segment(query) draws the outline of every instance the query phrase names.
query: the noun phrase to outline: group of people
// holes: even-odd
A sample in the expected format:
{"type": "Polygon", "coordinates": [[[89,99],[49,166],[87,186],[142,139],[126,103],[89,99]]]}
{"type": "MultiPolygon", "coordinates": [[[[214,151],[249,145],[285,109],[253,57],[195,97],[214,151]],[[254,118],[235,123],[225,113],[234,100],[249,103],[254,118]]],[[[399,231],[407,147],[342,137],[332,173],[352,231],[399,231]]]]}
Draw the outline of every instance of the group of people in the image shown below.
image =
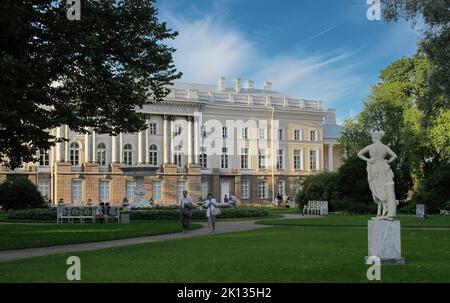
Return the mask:
{"type": "Polygon", "coordinates": [[[288,208],[290,207],[291,202],[289,194],[286,194],[284,198],[283,199],[283,195],[280,193],[278,193],[274,202],[273,201],[273,206],[276,207],[282,206],[283,202],[284,202],[285,207],[288,208]]]}
{"type": "Polygon", "coordinates": [[[227,194],[225,194],[223,200],[225,204],[230,204],[234,207],[236,208],[237,204],[237,198],[235,194],[231,194],[229,198],[227,194]]]}
{"type": "MultiPolygon", "coordinates": [[[[192,215],[192,210],[194,207],[193,201],[186,190],[183,191],[183,196],[181,200],[181,221],[183,232],[187,231],[190,224],[191,219],[192,215]]],[[[206,214],[208,221],[209,232],[214,232],[215,230],[216,217],[218,206],[217,202],[209,192],[206,199],[204,202],[204,206],[206,209],[206,214]]]]}

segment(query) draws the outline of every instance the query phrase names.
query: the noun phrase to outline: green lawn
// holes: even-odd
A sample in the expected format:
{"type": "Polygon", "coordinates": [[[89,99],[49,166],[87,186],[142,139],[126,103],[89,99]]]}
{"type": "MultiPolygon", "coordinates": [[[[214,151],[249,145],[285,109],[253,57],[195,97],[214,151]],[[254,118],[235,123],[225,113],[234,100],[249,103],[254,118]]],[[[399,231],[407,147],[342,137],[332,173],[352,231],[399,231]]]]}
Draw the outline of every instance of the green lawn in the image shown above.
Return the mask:
{"type": "MultiPolygon", "coordinates": [[[[17,224],[0,224],[0,250],[50,246],[55,245],[102,241],[117,239],[145,236],[169,233],[181,232],[181,224],[177,221],[133,221],[129,224],[41,224],[37,225],[17,224]]],[[[199,228],[200,224],[193,224],[190,228],[199,228]]]]}
{"type": "MultiPolygon", "coordinates": [[[[81,258],[81,282],[367,282],[366,273],[368,266],[363,264],[363,259],[367,252],[367,229],[361,228],[310,227],[270,227],[262,230],[216,235],[210,235],[101,250],[48,256],[15,261],[0,264],[0,282],[66,282],[66,260],[72,254],[81,258]]],[[[381,273],[382,282],[450,282],[450,232],[444,230],[422,229],[408,229],[402,231],[402,252],[407,264],[403,266],[382,266],[381,273]]]]}
{"type": "MultiPolygon", "coordinates": [[[[256,221],[259,224],[293,226],[326,226],[359,227],[367,227],[367,221],[374,216],[362,215],[330,215],[326,217],[305,219],[304,218],[296,219],[263,220],[256,221]]],[[[419,219],[411,215],[399,215],[398,218],[400,220],[402,228],[407,227],[435,227],[450,228],[450,216],[433,215],[428,217],[427,219],[419,219]]]]}

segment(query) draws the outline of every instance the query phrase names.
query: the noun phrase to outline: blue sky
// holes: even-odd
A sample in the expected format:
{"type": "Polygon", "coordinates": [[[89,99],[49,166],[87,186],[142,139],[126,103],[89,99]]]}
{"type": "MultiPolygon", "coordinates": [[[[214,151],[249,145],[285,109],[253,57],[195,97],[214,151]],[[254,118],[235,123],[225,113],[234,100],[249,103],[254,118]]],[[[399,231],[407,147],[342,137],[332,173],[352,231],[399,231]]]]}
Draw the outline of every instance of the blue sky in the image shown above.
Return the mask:
{"type": "Polygon", "coordinates": [[[170,27],[178,31],[180,35],[170,44],[178,49],[174,57],[175,65],[184,73],[182,81],[216,84],[219,76],[225,76],[228,85],[232,86],[232,80],[238,75],[242,81],[254,79],[256,88],[261,87],[265,81],[271,81],[274,89],[295,98],[314,99],[324,100],[324,107],[333,107],[337,109],[337,117],[340,122],[346,118],[359,112],[363,102],[370,91],[370,87],[378,82],[379,71],[393,61],[415,53],[420,34],[418,29],[413,29],[409,23],[403,22],[387,24],[383,21],[369,21],[365,15],[369,7],[365,0],[294,0],[290,1],[260,0],[160,0],[157,4],[160,19],[166,21],[170,27]]]}

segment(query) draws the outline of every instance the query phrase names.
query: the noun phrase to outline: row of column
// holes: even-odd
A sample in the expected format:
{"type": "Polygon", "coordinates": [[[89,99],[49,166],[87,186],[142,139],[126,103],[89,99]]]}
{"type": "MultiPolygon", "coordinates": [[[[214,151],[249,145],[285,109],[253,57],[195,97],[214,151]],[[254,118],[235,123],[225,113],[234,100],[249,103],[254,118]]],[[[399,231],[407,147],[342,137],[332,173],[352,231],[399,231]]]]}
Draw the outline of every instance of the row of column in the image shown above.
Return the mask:
{"type": "MultiPolygon", "coordinates": [[[[174,152],[175,148],[174,144],[175,130],[175,115],[163,115],[163,143],[162,147],[163,163],[168,164],[174,163],[174,152]],[[169,121],[170,123],[170,131],[169,128],[169,121]]],[[[196,164],[198,160],[199,143],[199,136],[198,121],[192,116],[187,116],[187,145],[188,164],[196,164]]],[[[138,163],[149,163],[149,148],[150,144],[149,137],[149,127],[150,120],[146,119],[147,129],[144,131],[138,131],[137,154],[138,163]],[[144,143],[145,149],[144,156],[142,153],[144,143]],[[145,133],[144,140],[141,136],[145,133]]],[[[84,139],[84,156],[85,162],[96,162],[97,157],[96,134],[94,130],[90,134],[85,132],[84,139]]],[[[111,161],[114,163],[122,163],[123,147],[123,132],[116,136],[111,136],[111,161]],[[119,151],[117,154],[117,137],[119,137],[119,151]]],[[[64,141],[63,143],[57,143],[55,155],[57,162],[69,162],[69,149],[70,141],[64,141]],[[63,154],[61,154],[61,144],[63,145],[63,154]]],[[[69,127],[65,125],[56,128],[56,137],[61,138],[68,138],[69,127]]]]}

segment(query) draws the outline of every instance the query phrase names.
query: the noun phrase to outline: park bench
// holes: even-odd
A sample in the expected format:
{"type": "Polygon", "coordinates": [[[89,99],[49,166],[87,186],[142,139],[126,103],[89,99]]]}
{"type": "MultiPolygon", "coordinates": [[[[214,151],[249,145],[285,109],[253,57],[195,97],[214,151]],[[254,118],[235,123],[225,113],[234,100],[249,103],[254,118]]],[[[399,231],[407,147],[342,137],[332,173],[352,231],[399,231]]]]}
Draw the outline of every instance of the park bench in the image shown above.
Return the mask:
{"type": "Polygon", "coordinates": [[[303,214],[314,215],[319,215],[323,216],[324,215],[328,215],[328,201],[309,201],[307,205],[304,206],[303,210],[303,214]]]}
{"type": "Polygon", "coordinates": [[[95,224],[95,220],[100,218],[105,220],[106,223],[115,221],[119,222],[120,216],[120,207],[110,207],[108,214],[98,215],[97,212],[97,207],[85,206],[62,206],[57,206],[57,223],[64,223],[65,220],[69,223],[73,223],[76,221],[82,223],[86,221],[91,221],[95,224]]]}

